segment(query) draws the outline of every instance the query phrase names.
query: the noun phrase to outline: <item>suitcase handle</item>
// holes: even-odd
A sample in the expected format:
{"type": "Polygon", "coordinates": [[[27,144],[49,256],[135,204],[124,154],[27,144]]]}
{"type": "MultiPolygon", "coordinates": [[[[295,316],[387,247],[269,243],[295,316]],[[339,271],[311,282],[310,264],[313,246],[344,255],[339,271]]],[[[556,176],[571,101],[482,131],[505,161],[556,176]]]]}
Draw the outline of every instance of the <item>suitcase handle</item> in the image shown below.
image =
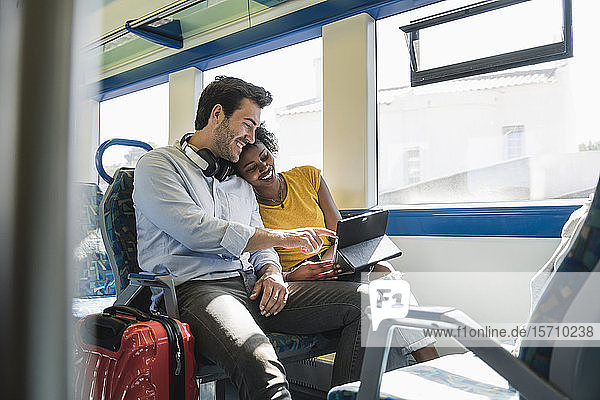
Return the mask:
{"type": "Polygon", "coordinates": [[[100,314],[92,315],[85,318],[80,326],[79,332],[82,342],[89,345],[95,345],[115,352],[119,350],[122,336],[124,332],[130,324],[118,318],[104,316],[100,314]]]}
{"type": "Polygon", "coordinates": [[[115,305],[117,306],[112,306],[105,309],[103,313],[114,316],[118,314],[132,317],[139,321],[150,321],[151,319],[150,315],[141,311],[138,309],[133,307],[122,305],[115,305]]]}

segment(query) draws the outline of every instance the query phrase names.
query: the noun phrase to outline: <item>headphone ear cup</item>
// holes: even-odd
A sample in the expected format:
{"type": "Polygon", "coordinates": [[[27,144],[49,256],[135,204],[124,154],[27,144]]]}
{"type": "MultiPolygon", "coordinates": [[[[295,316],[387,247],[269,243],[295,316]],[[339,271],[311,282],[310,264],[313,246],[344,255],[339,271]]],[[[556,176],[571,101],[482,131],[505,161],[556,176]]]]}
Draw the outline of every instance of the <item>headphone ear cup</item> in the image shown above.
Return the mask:
{"type": "Polygon", "coordinates": [[[219,163],[217,159],[209,149],[203,148],[195,152],[206,161],[208,165],[206,169],[203,172],[205,176],[210,177],[214,176],[219,170],[219,163]]]}
{"type": "Polygon", "coordinates": [[[220,181],[224,180],[231,175],[235,173],[235,168],[234,164],[224,159],[215,157],[215,155],[207,148],[198,149],[188,144],[189,139],[194,135],[190,133],[184,136],[181,140],[182,150],[194,164],[200,168],[206,177],[214,177],[220,181]]]}
{"type": "Polygon", "coordinates": [[[215,174],[215,178],[221,181],[225,180],[228,177],[234,174],[235,173],[235,169],[234,164],[229,161],[228,161],[224,159],[220,158],[216,161],[218,162],[218,166],[217,171],[215,174]]]}

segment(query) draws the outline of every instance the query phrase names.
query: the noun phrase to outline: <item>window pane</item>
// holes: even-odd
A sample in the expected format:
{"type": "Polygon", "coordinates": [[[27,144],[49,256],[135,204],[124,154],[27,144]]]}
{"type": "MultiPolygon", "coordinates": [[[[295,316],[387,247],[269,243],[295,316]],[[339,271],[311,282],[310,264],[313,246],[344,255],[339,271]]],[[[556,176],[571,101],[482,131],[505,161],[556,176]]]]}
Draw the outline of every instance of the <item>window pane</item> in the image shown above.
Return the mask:
{"type": "Polygon", "coordinates": [[[234,76],[263,87],[273,95],[273,103],[262,111],[261,119],[266,122],[267,128],[275,133],[278,139],[280,148],[277,163],[278,170],[285,171],[295,166],[310,165],[322,168],[322,140],[321,65],[322,43],[321,38],[315,39],[206,71],[204,75],[204,84],[208,85],[218,75],[234,76]]]}
{"type": "Polygon", "coordinates": [[[419,30],[419,56],[418,69],[423,70],[525,49],[548,44],[561,42],[563,25],[562,0],[533,0],[477,15],[419,30]],[[529,28],[532,23],[537,24],[535,29],[529,28]]]}
{"type": "MultiPolygon", "coordinates": [[[[140,140],[148,143],[154,147],[166,146],[168,142],[168,130],[169,112],[168,83],[166,83],[101,102],[100,107],[100,143],[113,138],[120,138],[140,140]]],[[[112,176],[118,167],[134,166],[138,158],[146,151],[140,148],[121,146],[112,146],[104,152],[103,163],[104,167],[108,174],[112,176]]]]}
{"type": "MultiPolygon", "coordinates": [[[[410,84],[409,58],[404,35],[398,28],[407,22],[404,14],[377,21],[379,203],[383,204],[534,200],[562,198],[585,197],[597,184],[600,162],[600,130],[597,123],[595,99],[600,91],[600,82],[596,77],[599,64],[594,16],[600,11],[600,6],[595,2],[573,2],[573,16],[574,58],[412,88],[410,84]]],[[[538,29],[534,15],[529,17],[529,32],[538,29]]]]}

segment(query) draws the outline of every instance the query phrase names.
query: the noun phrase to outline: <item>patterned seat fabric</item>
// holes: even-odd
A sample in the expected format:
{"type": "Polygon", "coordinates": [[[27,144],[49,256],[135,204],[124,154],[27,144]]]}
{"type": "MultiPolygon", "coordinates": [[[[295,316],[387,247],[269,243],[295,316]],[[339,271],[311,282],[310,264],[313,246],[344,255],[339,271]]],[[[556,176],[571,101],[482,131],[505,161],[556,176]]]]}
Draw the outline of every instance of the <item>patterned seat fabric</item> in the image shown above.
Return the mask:
{"type": "MultiPolygon", "coordinates": [[[[599,182],[588,214],[581,229],[571,248],[557,269],[556,273],[569,272],[592,272],[599,269],[600,251],[600,182],[599,182]]],[[[562,321],[572,302],[586,281],[587,274],[561,274],[560,277],[554,276],[545,289],[530,318],[530,323],[537,323],[558,322],[562,321]]],[[[519,354],[519,358],[523,359],[529,366],[541,376],[548,379],[550,370],[550,362],[553,351],[553,347],[522,347],[519,354]]]]}
{"type": "MultiPolygon", "coordinates": [[[[480,359],[471,353],[449,355],[430,361],[390,371],[382,376],[380,400],[430,399],[491,400],[519,400],[520,394],[503,378],[480,359]]],[[[327,400],[356,400],[360,382],[354,382],[338,386],[331,390],[328,395],[327,400]]]]}
{"type": "Polygon", "coordinates": [[[77,272],[78,270],[75,297],[96,296],[110,296],[115,294],[115,284],[113,275],[99,230],[99,207],[102,197],[102,193],[98,185],[91,183],[78,183],[76,192],[78,196],[77,203],[80,207],[76,225],[78,230],[77,235],[78,246],[74,249],[74,260],[77,272]]]}
{"type": "Polygon", "coordinates": [[[279,354],[287,351],[291,351],[310,348],[314,346],[317,342],[319,338],[317,335],[292,335],[277,333],[267,333],[267,335],[276,352],[279,354]]]}
{"type": "Polygon", "coordinates": [[[111,247],[110,252],[111,252],[118,270],[119,280],[119,287],[122,291],[129,283],[127,274],[141,272],[137,260],[137,236],[135,222],[135,217],[132,199],[134,168],[121,168],[115,173],[114,181],[107,190],[103,203],[103,216],[106,229],[106,234],[111,247]]]}
{"type": "MultiPolygon", "coordinates": [[[[356,400],[358,395],[358,387],[337,387],[336,390],[329,392],[327,400],[356,400]]],[[[397,397],[390,397],[385,394],[381,395],[379,400],[403,400],[397,397]]]]}

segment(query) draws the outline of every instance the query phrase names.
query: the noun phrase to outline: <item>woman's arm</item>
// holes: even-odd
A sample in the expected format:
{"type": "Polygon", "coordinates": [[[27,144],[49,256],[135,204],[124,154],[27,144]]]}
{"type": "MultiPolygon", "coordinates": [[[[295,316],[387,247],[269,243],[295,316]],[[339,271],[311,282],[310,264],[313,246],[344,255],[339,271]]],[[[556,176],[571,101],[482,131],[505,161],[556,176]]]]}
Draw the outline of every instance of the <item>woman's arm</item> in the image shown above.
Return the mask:
{"type": "MultiPolygon", "coordinates": [[[[321,255],[321,261],[314,262],[310,261],[306,261],[293,271],[284,272],[284,279],[287,281],[310,280],[337,279],[335,275],[336,270],[336,266],[332,264],[333,256],[333,245],[328,250],[321,255]]],[[[342,218],[333,199],[326,183],[321,176],[318,193],[318,203],[323,213],[326,228],[335,231],[337,227],[337,222],[342,218]]]]}
{"type": "Polygon", "coordinates": [[[318,202],[320,207],[323,212],[325,221],[325,227],[335,232],[337,228],[337,222],[342,219],[339,211],[334,201],[327,185],[323,177],[321,175],[320,180],[320,184],[318,192],[318,202]]]}
{"type": "Polygon", "coordinates": [[[338,279],[335,275],[336,270],[332,260],[323,260],[315,262],[309,261],[305,261],[296,268],[291,271],[284,271],[283,273],[284,281],[300,281],[317,280],[338,279]]]}
{"type": "MultiPolygon", "coordinates": [[[[334,201],[327,185],[322,175],[320,178],[320,184],[318,192],[318,203],[324,215],[325,224],[327,228],[335,232],[337,228],[337,222],[342,219],[339,211],[334,201]]],[[[324,260],[332,260],[334,256],[333,252],[335,247],[331,246],[328,250],[323,253],[321,257],[324,260]]]]}

